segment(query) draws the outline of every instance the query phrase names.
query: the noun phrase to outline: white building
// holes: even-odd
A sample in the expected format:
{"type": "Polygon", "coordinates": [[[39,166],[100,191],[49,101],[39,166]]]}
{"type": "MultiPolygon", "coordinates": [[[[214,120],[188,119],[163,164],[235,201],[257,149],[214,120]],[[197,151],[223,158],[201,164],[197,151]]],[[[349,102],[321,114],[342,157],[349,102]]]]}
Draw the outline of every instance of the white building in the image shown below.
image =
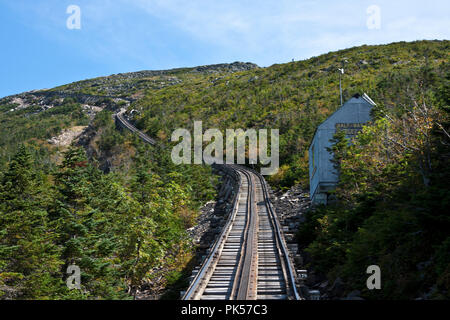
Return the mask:
{"type": "Polygon", "coordinates": [[[313,204],[327,204],[329,191],[334,189],[338,181],[338,175],[331,161],[334,156],[326,149],[331,147],[331,141],[338,128],[347,132],[347,137],[351,138],[357,134],[362,128],[362,126],[371,120],[371,110],[376,105],[365,93],[361,96],[357,94],[342,106],[317,128],[309,150],[310,194],[313,204]]]}

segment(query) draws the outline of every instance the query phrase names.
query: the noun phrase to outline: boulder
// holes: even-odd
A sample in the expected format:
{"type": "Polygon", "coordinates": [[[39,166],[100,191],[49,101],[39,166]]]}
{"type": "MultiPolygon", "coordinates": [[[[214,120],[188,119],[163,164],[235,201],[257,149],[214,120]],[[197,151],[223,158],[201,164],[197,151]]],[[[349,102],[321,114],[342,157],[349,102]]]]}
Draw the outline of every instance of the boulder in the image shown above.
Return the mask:
{"type": "Polygon", "coordinates": [[[330,294],[333,296],[341,297],[344,293],[344,290],[345,288],[343,280],[339,277],[334,281],[334,282],[331,288],[330,289],[330,294]]]}

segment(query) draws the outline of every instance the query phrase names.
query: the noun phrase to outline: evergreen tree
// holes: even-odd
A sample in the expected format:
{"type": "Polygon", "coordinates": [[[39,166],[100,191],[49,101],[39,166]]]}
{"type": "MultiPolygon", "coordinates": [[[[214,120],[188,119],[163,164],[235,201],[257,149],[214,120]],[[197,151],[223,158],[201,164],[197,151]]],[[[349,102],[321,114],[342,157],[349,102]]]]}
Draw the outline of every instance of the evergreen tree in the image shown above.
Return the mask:
{"type": "Polygon", "coordinates": [[[59,233],[58,241],[62,248],[62,258],[64,262],[63,270],[73,263],[80,268],[82,275],[81,281],[82,291],[87,298],[102,298],[109,299],[122,298],[126,297],[125,285],[119,273],[119,268],[114,267],[114,257],[117,253],[116,236],[112,229],[116,221],[113,215],[103,212],[99,203],[112,202],[116,201],[109,189],[117,185],[111,184],[105,187],[105,182],[100,171],[88,163],[84,150],[77,148],[70,148],[65,154],[64,160],[55,176],[55,186],[57,194],[52,212],[53,222],[58,227],[59,233]]]}
{"type": "Polygon", "coordinates": [[[45,204],[41,202],[40,196],[49,190],[37,178],[37,174],[33,168],[31,156],[26,147],[21,146],[9,165],[8,170],[1,181],[0,192],[0,283],[6,286],[8,294],[18,298],[29,299],[42,299],[55,298],[62,288],[62,282],[58,274],[61,263],[59,259],[60,249],[54,243],[56,234],[49,224],[48,214],[45,209],[45,204]]]}

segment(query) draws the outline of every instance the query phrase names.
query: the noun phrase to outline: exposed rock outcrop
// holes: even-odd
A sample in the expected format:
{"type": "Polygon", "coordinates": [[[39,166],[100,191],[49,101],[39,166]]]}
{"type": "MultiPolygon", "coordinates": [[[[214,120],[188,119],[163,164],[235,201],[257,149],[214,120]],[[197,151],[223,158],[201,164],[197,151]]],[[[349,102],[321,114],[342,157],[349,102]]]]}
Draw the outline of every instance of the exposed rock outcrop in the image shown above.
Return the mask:
{"type": "Polygon", "coordinates": [[[77,126],[63,131],[59,136],[55,137],[52,138],[48,140],[49,143],[60,147],[65,147],[71,145],[73,141],[79,137],[84,131],[87,127],[88,126],[77,126]]]}

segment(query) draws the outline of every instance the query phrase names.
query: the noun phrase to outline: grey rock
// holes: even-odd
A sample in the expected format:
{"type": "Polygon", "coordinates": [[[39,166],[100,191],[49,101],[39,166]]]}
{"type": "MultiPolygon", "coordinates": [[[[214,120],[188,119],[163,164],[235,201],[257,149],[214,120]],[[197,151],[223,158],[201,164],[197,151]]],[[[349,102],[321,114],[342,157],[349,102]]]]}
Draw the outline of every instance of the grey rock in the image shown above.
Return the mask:
{"type": "Polygon", "coordinates": [[[336,296],[342,296],[344,293],[344,288],[345,290],[344,283],[340,277],[337,277],[335,281],[330,289],[330,291],[331,295],[336,296]]]}

